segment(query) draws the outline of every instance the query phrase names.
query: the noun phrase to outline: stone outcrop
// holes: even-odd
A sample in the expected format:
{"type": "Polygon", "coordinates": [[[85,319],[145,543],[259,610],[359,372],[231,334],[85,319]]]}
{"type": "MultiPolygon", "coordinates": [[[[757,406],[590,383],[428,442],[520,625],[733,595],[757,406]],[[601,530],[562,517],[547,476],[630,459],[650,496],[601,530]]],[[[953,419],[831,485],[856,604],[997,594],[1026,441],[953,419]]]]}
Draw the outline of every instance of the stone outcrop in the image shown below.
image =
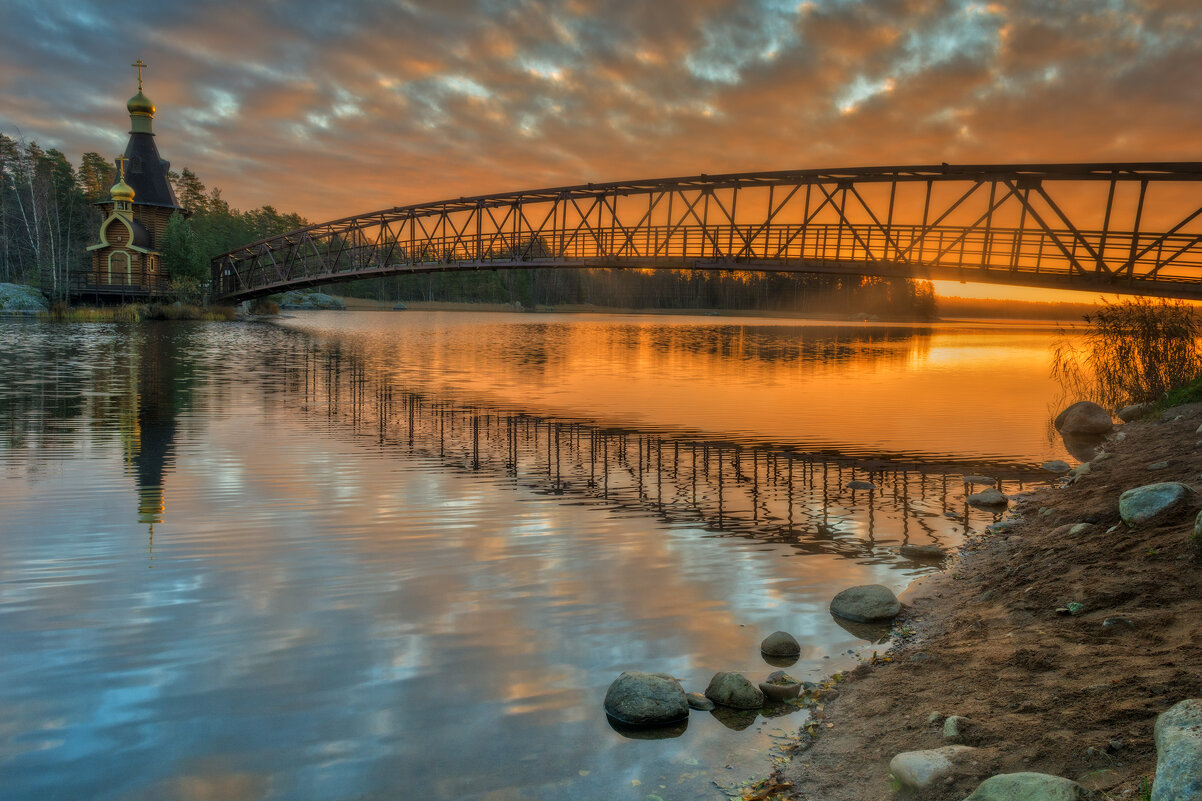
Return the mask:
{"type": "Polygon", "coordinates": [[[17,284],[7,283],[0,283],[0,311],[25,311],[29,312],[46,311],[48,306],[45,296],[35,288],[17,284]]]}

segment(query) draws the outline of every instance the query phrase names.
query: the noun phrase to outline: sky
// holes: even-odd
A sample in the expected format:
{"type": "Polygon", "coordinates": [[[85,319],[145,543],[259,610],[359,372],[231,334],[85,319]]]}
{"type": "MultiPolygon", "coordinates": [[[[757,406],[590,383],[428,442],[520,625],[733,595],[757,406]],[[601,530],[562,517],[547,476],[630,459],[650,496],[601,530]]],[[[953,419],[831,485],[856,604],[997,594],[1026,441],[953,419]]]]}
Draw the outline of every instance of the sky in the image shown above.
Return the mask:
{"type": "Polygon", "coordinates": [[[1202,7],[1194,0],[878,0],[404,0],[334,3],[309,0],[109,0],[0,0],[0,132],[60,149],[75,162],[88,150],[112,157],[123,149],[129,126],[124,104],[138,88],[134,60],[145,60],[145,92],[156,104],[155,130],[160,150],[176,170],[188,166],[239,209],[268,205],[318,221],[411,203],[492,192],[599,181],[742,171],[902,164],[1197,160],[1202,148],[1202,7]]]}

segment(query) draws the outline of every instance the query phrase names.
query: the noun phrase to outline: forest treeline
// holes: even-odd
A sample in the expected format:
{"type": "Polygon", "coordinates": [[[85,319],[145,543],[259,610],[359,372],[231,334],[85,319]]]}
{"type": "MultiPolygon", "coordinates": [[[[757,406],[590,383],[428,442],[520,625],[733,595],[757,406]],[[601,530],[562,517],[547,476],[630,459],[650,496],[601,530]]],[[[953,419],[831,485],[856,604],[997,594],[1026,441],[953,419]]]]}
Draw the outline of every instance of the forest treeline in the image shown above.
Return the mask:
{"type": "Polygon", "coordinates": [[[591,268],[585,269],[539,268],[531,269],[434,273],[358,280],[337,289],[340,295],[389,301],[428,301],[520,304],[524,307],[567,305],[590,305],[613,308],[658,309],[722,309],[784,312],[887,315],[929,320],[937,315],[937,302],[930,282],[888,278],[738,271],[591,268]]]}
{"type": "MultiPolygon", "coordinates": [[[[867,313],[930,319],[936,315],[936,300],[930,283],[898,279],[731,271],[580,269],[534,269],[435,273],[361,280],[331,288],[339,294],[394,301],[417,300],[455,302],[518,303],[526,307],[582,304],[606,307],[656,309],[728,309],[797,312],[867,313]]],[[[94,152],[85,153],[76,167],[60,151],[0,134],[0,281],[36,286],[53,299],[64,298],[72,273],[90,268],[87,246],[96,242],[102,217],[96,202],[106,200],[116,177],[113,162],[94,152]]],[[[267,206],[245,212],[231,207],[218,188],[207,188],[196,173],[187,168],[168,173],[179,202],[190,215],[174,214],[159,247],[177,299],[198,303],[206,294],[210,258],[240,245],[306,226],[305,218],[267,206]]]]}

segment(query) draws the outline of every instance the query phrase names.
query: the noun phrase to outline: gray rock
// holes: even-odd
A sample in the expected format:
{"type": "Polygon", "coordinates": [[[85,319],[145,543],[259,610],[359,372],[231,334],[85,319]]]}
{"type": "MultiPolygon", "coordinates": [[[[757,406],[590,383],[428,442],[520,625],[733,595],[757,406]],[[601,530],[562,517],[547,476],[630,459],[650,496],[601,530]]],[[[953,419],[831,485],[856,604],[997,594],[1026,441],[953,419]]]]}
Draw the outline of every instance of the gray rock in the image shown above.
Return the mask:
{"type": "Polygon", "coordinates": [[[1120,616],[1111,616],[1104,619],[1101,624],[1104,629],[1113,630],[1131,629],[1134,628],[1134,622],[1128,618],[1120,616]]]}
{"type": "Polygon", "coordinates": [[[952,715],[944,719],[943,730],[943,736],[945,740],[960,743],[971,742],[980,732],[980,725],[975,721],[964,716],[952,715]]]}
{"type": "Polygon", "coordinates": [[[1072,468],[1068,463],[1062,460],[1051,460],[1044,463],[1040,466],[1043,470],[1054,473],[1061,474],[1069,472],[1072,468]]]}
{"type": "Polygon", "coordinates": [[[1129,527],[1145,523],[1180,506],[1192,491],[1187,485],[1176,482],[1166,482],[1133,488],[1122,493],[1119,500],[1119,511],[1122,519],[1129,527]]]}
{"type": "Polygon", "coordinates": [[[1188,699],[1178,703],[1158,717],[1154,729],[1154,737],[1157,750],[1157,768],[1151,796],[1152,801],[1202,801],[1202,699],[1188,699]]]}
{"type": "Polygon", "coordinates": [[[1116,415],[1124,422],[1129,422],[1143,416],[1148,413],[1154,408],[1155,404],[1148,402],[1144,402],[1126,406],[1121,408],[1116,411],[1116,415]]]}
{"type": "Polygon", "coordinates": [[[1093,435],[1110,433],[1114,427],[1110,414],[1106,409],[1095,403],[1088,401],[1079,401],[1066,408],[1055,418],[1054,426],[1061,434],[1074,435],[1093,435]]]}
{"type": "Polygon", "coordinates": [[[971,505],[979,507],[997,507],[1006,505],[1009,502],[1005,495],[995,488],[989,488],[979,493],[971,494],[967,497],[967,502],[971,505]]]}
{"type": "Polygon", "coordinates": [[[1152,463],[1148,464],[1146,469],[1150,471],[1156,471],[1166,469],[1169,467],[1170,463],[1167,461],[1159,461],[1152,463]]]}
{"type": "Polygon", "coordinates": [[[715,704],[701,693],[691,692],[686,694],[686,700],[689,707],[701,711],[711,711],[715,708],[715,704]]]}
{"type": "Polygon", "coordinates": [[[830,605],[831,614],[856,622],[867,623],[891,619],[901,612],[901,605],[892,591],[883,585],[860,585],[843,590],[834,597],[830,605]]]}
{"type": "Polygon", "coordinates": [[[1192,536],[1195,541],[1202,540],[1202,512],[1201,510],[1195,520],[1192,536]]]}
{"type": "Polygon", "coordinates": [[[1076,536],[1086,532],[1092,528],[1092,524],[1084,522],[1073,524],[1068,533],[1071,536],[1076,536]]]}
{"type": "Polygon", "coordinates": [[[675,678],[666,674],[627,671],[622,674],[610,685],[603,704],[608,715],[622,723],[639,726],[666,724],[683,719],[688,716],[688,703],[683,689],[675,678]]]}
{"type": "Polygon", "coordinates": [[[1055,513],[1055,509],[1052,507],[1041,507],[1038,512],[1039,515],[1043,517],[1048,517],[1055,513]]]}
{"type": "Polygon", "coordinates": [[[801,648],[797,640],[789,633],[782,631],[776,631],[764,639],[761,644],[761,652],[770,656],[795,656],[800,654],[801,648]]]}
{"type": "Polygon", "coordinates": [[[1037,773],[1021,772],[1023,773],[1001,774],[985,779],[965,801],[1082,801],[1089,796],[1084,788],[1076,782],[1060,777],[1037,773]]]}
{"type": "Polygon", "coordinates": [[[1070,472],[1070,476],[1077,477],[1087,475],[1092,472],[1091,462],[1083,462],[1071,471],[1070,472]]]}
{"type": "Polygon", "coordinates": [[[1124,432],[1118,432],[1113,435],[1112,439],[1116,442],[1122,442],[1127,438],[1127,434],[1124,432]]]}
{"type": "Polygon", "coordinates": [[[855,480],[848,483],[847,487],[851,489],[868,490],[875,490],[878,488],[873,483],[857,480],[855,480]]]}
{"type": "Polygon", "coordinates": [[[1196,429],[1195,434],[1202,434],[1202,425],[1198,425],[1200,426],[1196,429]]]}
{"type": "Polygon", "coordinates": [[[764,705],[765,699],[763,692],[742,674],[734,672],[718,672],[712,678],[705,692],[705,696],[716,704],[741,709],[758,709],[764,705]]]}
{"type": "Polygon", "coordinates": [[[889,767],[890,772],[903,787],[912,790],[924,790],[953,773],[957,759],[974,749],[959,744],[933,749],[899,753],[890,760],[889,767]]]}
{"type": "Polygon", "coordinates": [[[963,481],[965,484],[994,486],[997,483],[995,478],[986,476],[974,475],[963,475],[963,481]]]}
{"type": "Polygon", "coordinates": [[[938,546],[934,545],[904,545],[899,549],[899,553],[902,557],[922,561],[940,561],[947,557],[946,552],[938,546]]]}
{"type": "Polygon", "coordinates": [[[44,295],[37,288],[11,283],[0,283],[0,311],[47,311],[48,303],[44,295]]]}

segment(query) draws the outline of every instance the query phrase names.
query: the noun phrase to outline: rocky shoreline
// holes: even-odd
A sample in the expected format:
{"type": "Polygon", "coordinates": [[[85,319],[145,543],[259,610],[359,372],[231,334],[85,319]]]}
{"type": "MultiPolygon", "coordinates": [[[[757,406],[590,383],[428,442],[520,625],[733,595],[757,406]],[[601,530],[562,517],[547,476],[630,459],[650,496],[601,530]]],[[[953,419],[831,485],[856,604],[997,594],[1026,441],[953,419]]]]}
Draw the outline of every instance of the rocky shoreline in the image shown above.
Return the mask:
{"type": "Polygon", "coordinates": [[[1202,543],[1198,525],[1202,473],[1202,408],[1191,404],[1127,425],[1103,441],[1100,452],[1056,487],[1015,498],[1009,519],[965,543],[943,572],[920,581],[906,593],[899,624],[915,634],[896,645],[889,659],[855,669],[790,747],[793,758],[758,786],[753,796],[760,801],[789,798],[840,801],[1023,799],[1124,798],[1187,801],[1202,797],[1202,703],[1187,700],[1202,698],[1202,543]],[[1186,486],[1162,512],[1140,518],[1130,511],[1131,490],[1153,484],[1186,486]]]}

